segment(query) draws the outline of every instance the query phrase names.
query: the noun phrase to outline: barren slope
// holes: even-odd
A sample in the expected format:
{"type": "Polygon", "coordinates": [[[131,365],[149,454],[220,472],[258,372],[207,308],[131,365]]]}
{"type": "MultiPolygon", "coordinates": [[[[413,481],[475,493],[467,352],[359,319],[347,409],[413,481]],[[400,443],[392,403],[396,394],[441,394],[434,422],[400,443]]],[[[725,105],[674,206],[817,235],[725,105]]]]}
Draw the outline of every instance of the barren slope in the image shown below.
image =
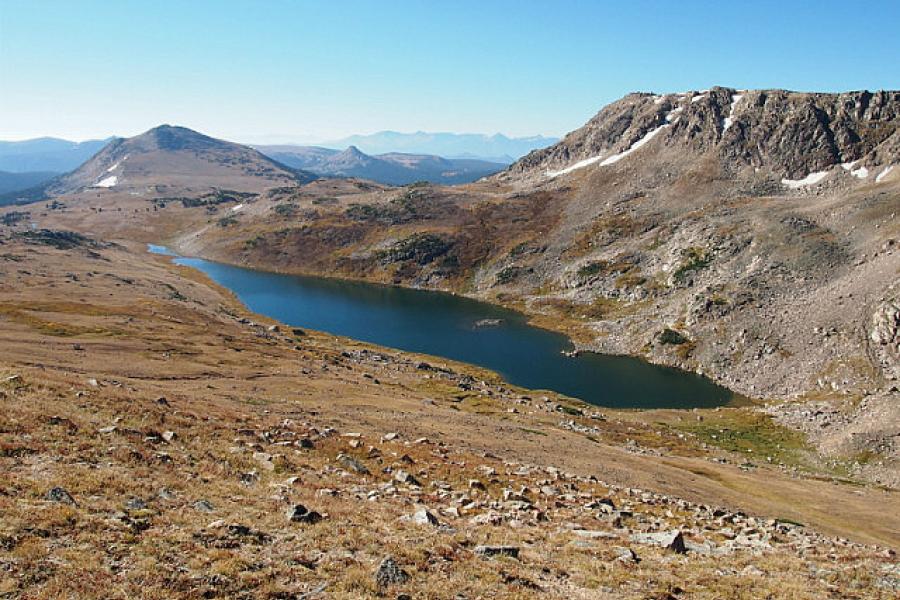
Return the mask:
{"type": "Polygon", "coordinates": [[[885,548],[898,545],[897,492],[827,481],[803,465],[807,451],[783,429],[741,408],[680,414],[672,411],[573,414],[571,402],[509,387],[493,375],[462,365],[380,349],[321,334],[269,327],[196,273],[134,247],[56,230],[31,230],[20,223],[0,231],[0,375],[0,467],[6,476],[0,484],[0,590],[9,597],[54,598],[66,593],[86,597],[362,597],[406,593],[419,597],[491,597],[645,598],[648,593],[696,597],[889,597],[897,590],[896,558],[885,548]],[[709,432],[725,427],[737,432],[750,423],[740,453],[708,450],[709,432]],[[748,450],[777,452],[775,464],[754,460],[748,450]],[[672,531],[682,533],[671,549],[664,548],[672,531]]]}

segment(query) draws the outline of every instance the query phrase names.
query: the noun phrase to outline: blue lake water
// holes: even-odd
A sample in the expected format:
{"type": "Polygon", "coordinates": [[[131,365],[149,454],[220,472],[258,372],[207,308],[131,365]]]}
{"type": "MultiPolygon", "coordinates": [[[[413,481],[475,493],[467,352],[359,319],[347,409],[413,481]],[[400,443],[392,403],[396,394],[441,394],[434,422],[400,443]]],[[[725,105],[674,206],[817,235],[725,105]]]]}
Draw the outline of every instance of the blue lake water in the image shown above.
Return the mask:
{"type": "MultiPolygon", "coordinates": [[[[479,365],[495,371],[511,383],[530,388],[553,390],[596,405],[623,408],[687,408],[720,406],[735,398],[732,392],[696,374],[650,364],[637,358],[587,353],[572,358],[561,354],[573,346],[564,335],[529,325],[525,316],[509,309],[450,294],[328,278],[275,274],[193,258],[176,257],[174,262],[200,270],[217,283],[232,290],[249,309],[295,327],[314,329],[394,348],[433,355],[479,365]],[[499,320],[497,325],[478,325],[483,320],[499,320]]],[[[177,256],[161,246],[149,246],[151,252],[177,256]]]]}

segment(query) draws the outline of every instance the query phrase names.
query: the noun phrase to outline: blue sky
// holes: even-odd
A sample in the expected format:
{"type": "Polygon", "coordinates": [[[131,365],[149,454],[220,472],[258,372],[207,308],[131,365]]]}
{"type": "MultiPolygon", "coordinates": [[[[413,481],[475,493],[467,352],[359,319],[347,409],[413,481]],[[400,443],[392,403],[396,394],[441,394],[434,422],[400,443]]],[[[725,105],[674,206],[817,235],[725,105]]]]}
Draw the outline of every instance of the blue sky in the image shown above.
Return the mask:
{"type": "Polygon", "coordinates": [[[450,1],[156,1],[0,0],[0,139],[19,139],[47,135],[77,139],[135,134],[164,122],[185,125],[216,136],[242,141],[319,140],[386,129],[557,135],[578,127],[605,104],[631,91],[680,91],[718,84],[743,88],[774,87],[818,91],[900,88],[900,0],[857,2],[828,0],[728,2],[724,1],[450,1]]]}

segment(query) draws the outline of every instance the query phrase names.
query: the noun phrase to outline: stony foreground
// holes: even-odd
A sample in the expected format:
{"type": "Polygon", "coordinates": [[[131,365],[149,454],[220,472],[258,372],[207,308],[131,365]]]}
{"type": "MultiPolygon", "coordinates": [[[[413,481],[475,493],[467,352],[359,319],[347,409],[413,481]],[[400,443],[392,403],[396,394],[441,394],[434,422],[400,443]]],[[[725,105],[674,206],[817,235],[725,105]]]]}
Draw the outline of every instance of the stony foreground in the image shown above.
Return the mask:
{"type": "MultiPolygon", "coordinates": [[[[3,238],[0,290],[0,598],[355,598],[894,598],[899,591],[897,494],[891,490],[843,482],[778,455],[773,465],[709,445],[689,428],[674,428],[689,412],[603,413],[556,396],[516,389],[477,369],[261,322],[197,274],[125,248],[82,237],[3,238]]],[[[698,412],[697,423],[740,418],[741,408],[698,412]]]]}

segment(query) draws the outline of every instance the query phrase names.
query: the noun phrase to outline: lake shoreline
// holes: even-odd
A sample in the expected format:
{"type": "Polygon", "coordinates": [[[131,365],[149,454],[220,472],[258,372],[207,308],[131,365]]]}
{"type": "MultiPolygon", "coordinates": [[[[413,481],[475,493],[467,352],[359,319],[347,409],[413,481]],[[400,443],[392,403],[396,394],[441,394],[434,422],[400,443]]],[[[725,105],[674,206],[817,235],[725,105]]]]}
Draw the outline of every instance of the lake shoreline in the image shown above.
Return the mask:
{"type": "MultiPolygon", "coordinates": [[[[271,314],[241,297],[241,293],[228,284],[217,280],[203,265],[218,265],[210,268],[230,268],[269,278],[280,277],[302,282],[328,282],[326,287],[347,287],[358,294],[358,288],[381,294],[429,298],[428,302],[449,303],[450,311],[460,303],[467,308],[474,306],[487,312],[508,314],[515,334],[523,332],[522,327],[543,332],[538,337],[551,336],[551,347],[560,338],[565,340],[565,346],[547,356],[545,347],[538,362],[556,364],[560,369],[572,371],[582,377],[596,377],[587,364],[589,360],[596,369],[610,369],[612,364],[628,373],[637,370],[635,389],[647,383],[639,380],[656,377],[668,381],[673,387],[672,395],[677,398],[678,390],[689,384],[699,388],[688,393],[691,401],[669,402],[657,391],[658,400],[635,402],[623,388],[615,391],[622,381],[611,382],[612,377],[598,382],[611,387],[617,395],[615,401],[598,401],[599,393],[581,388],[582,393],[572,393],[573,382],[566,382],[570,389],[559,389],[559,385],[541,385],[527,375],[523,381],[514,368],[505,370],[470,357],[431,351],[418,347],[412,348],[379,339],[369,339],[343,331],[332,331],[326,326],[304,324],[300,326],[402,351],[427,355],[468,364],[497,373],[499,377],[513,385],[529,389],[546,389],[592,406],[614,409],[653,409],[690,410],[694,408],[733,407],[751,404],[746,398],[707,377],[669,365],[652,363],[642,356],[603,354],[586,350],[563,331],[552,329],[536,322],[534,316],[515,307],[487,301],[456,292],[417,288],[341,277],[312,275],[262,269],[199,257],[190,257],[169,250],[170,246],[147,244],[148,251],[169,256],[201,272],[215,282],[233,293],[249,310],[293,326],[283,315],[271,314]],[[719,398],[713,403],[708,400],[710,392],[719,398]],[[581,358],[562,356],[572,354],[572,348],[581,358]],[[707,393],[707,399],[702,401],[695,398],[707,393]],[[190,260],[197,264],[186,264],[190,260]]],[[[559,381],[559,375],[551,372],[554,377],[559,381]]]]}

